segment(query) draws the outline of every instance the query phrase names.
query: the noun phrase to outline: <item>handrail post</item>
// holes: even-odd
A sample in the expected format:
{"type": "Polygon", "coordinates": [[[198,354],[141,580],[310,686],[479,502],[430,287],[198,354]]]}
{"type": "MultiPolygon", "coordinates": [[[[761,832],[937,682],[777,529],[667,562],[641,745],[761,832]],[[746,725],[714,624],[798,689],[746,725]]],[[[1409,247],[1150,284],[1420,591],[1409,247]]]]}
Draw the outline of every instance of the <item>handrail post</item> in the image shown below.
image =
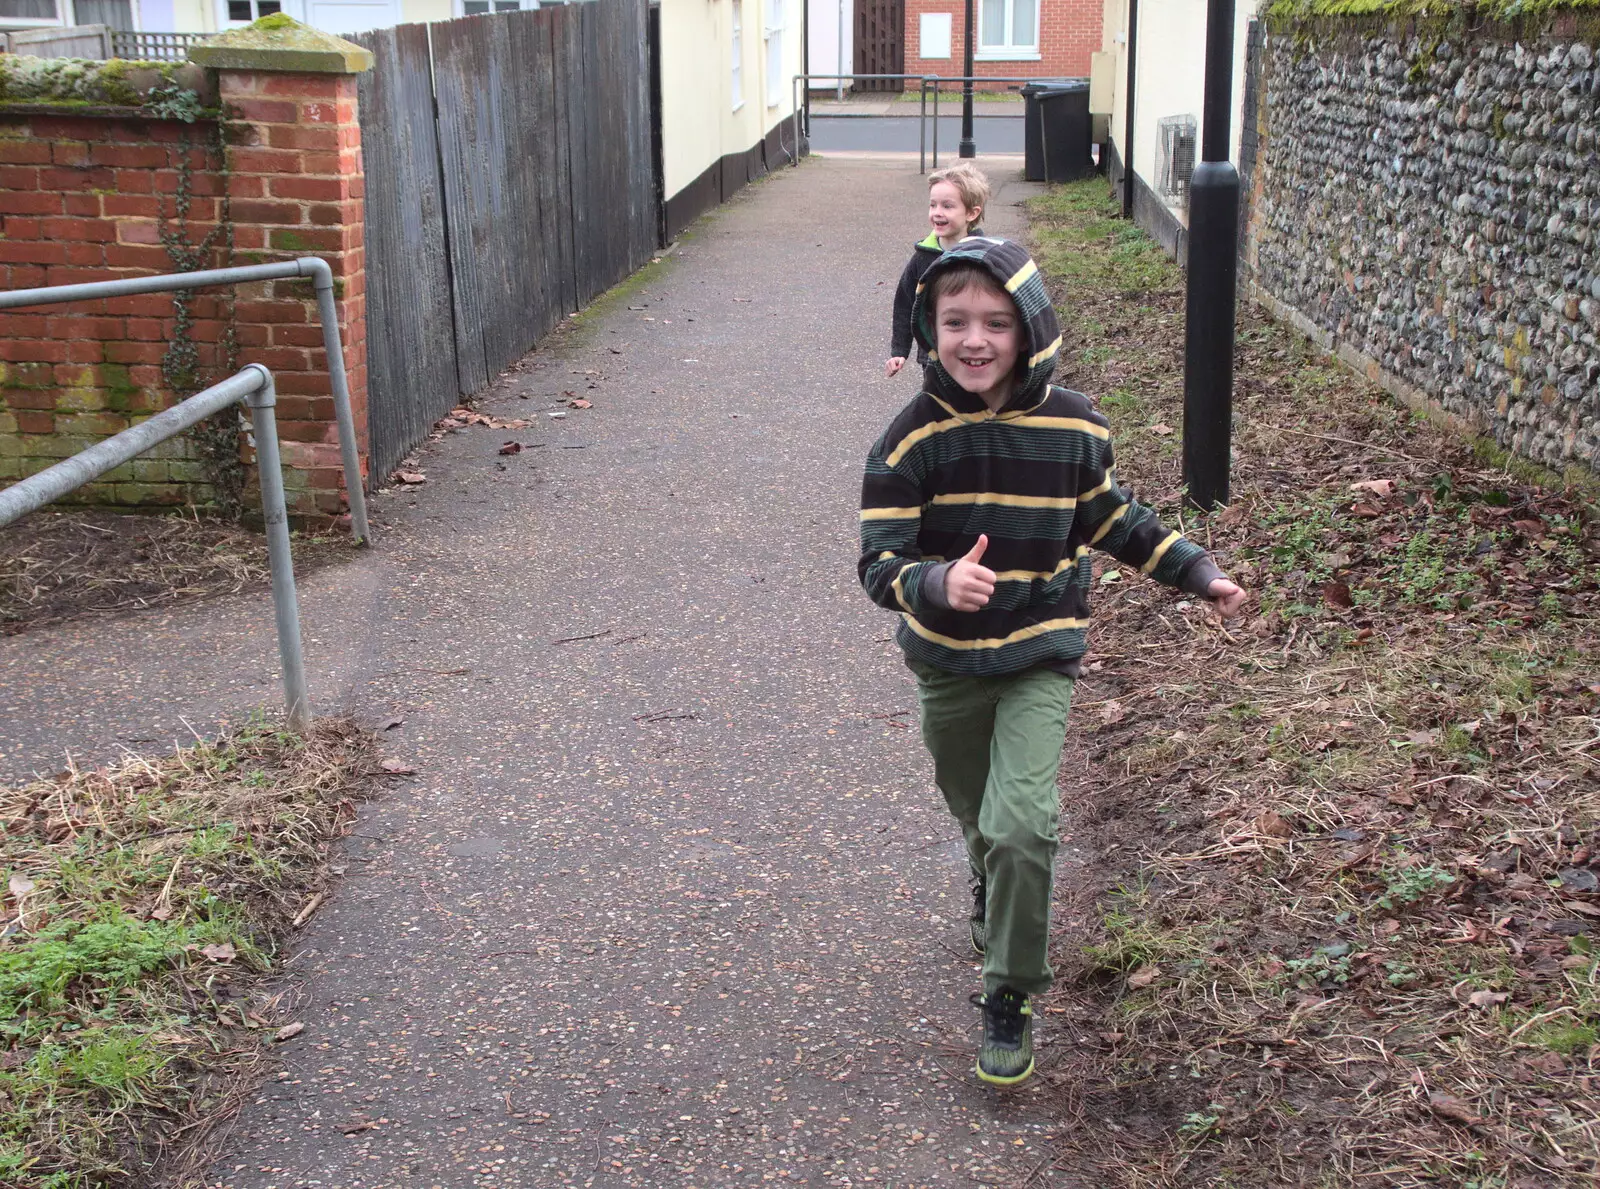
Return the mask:
{"type": "Polygon", "coordinates": [[[310,723],[312,712],[306,684],[299,619],[275,415],[275,385],[271,372],[257,363],[243,370],[255,369],[261,376],[260,386],[244,397],[251,415],[262,498],[262,508],[268,548],[272,593],[285,691],[287,721],[291,730],[302,734],[310,723]]]}
{"type": "Polygon", "coordinates": [[[925,175],[927,171],[927,81],[925,76],[919,83],[919,174],[925,175]]]}
{"type": "Polygon", "coordinates": [[[939,166],[939,107],[940,85],[939,76],[934,76],[935,80],[933,84],[932,151],[932,169],[937,170],[939,166]]]}
{"type": "Polygon", "coordinates": [[[353,537],[362,545],[371,544],[358,449],[354,429],[353,414],[334,297],[331,267],[321,257],[300,257],[299,264],[303,275],[311,275],[317,299],[333,399],[347,495],[351,513],[353,537]]]}

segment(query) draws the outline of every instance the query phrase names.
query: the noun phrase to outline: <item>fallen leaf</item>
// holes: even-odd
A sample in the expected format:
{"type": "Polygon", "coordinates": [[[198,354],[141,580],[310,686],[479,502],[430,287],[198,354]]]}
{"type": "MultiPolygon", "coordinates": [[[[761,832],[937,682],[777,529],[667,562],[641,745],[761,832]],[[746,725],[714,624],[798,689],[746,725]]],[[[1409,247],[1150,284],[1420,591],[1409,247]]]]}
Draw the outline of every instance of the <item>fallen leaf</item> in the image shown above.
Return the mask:
{"type": "Polygon", "coordinates": [[[172,908],[165,906],[160,906],[150,911],[149,916],[153,920],[165,921],[171,918],[172,914],[172,908]]]}
{"type": "Polygon", "coordinates": [[[1269,809],[1257,817],[1253,824],[1255,832],[1273,837],[1288,838],[1294,836],[1294,830],[1284,818],[1274,810],[1269,809]]]}
{"type": "Polygon", "coordinates": [[[506,441],[499,449],[498,453],[501,455],[512,455],[520,453],[523,448],[522,443],[515,441],[506,441]]]}
{"type": "Polygon", "coordinates": [[[416,773],[416,769],[400,760],[392,759],[385,759],[380,762],[380,766],[385,773],[396,775],[412,775],[416,773]]]}
{"type": "Polygon", "coordinates": [[[200,952],[209,959],[219,962],[231,962],[236,955],[236,950],[232,943],[215,943],[202,947],[200,952]]]}
{"type": "Polygon", "coordinates": [[[32,880],[21,874],[14,874],[9,877],[8,886],[11,896],[20,901],[35,890],[36,885],[32,880]]]}
{"type": "Polygon", "coordinates": [[[1127,710],[1120,702],[1113,700],[1105,703],[1100,707],[1099,716],[1102,723],[1108,725],[1122,721],[1127,716],[1127,710]]]}
{"type": "Polygon", "coordinates": [[[1101,585],[1113,584],[1122,580],[1122,575],[1120,571],[1114,570],[1108,570],[1102,574],[1099,581],[1101,585]]]}
{"type": "Polygon", "coordinates": [[[592,402],[586,399],[579,398],[569,401],[570,407],[577,409],[587,409],[592,407],[592,402]]]}
{"type": "Polygon", "coordinates": [[[1153,983],[1159,974],[1159,967],[1152,963],[1147,963],[1138,968],[1127,980],[1128,984],[1131,988],[1140,989],[1147,987],[1153,983]]]}
{"type": "Polygon", "coordinates": [[[296,1021],[286,1025],[278,1030],[274,1037],[275,1042],[283,1042],[293,1038],[303,1032],[305,1026],[303,1022],[296,1021]]]}
{"type": "Polygon", "coordinates": [[[1394,480],[1384,479],[1377,480],[1367,480],[1355,482],[1350,485],[1350,490],[1369,492],[1380,497],[1387,496],[1393,493],[1395,486],[1394,480]]]}
{"type": "Polygon", "coordinates": [[[1479,990],[1472,993],[1468,998],[1468,1005],[1473,1008],[1484,1009],[1505,1003],[1509,997],[1509,993],[1484,990],[1479,990]]]}
{"type": "Polygon", "coordinates": [[[1351,506],[1350,510],[1353,515],[1364,518],[1379,518],[1382,514],[1381,510],[1369,504],[1363,502],[1359,502],[1351,506]]]}
{"type": "Polygon", "coordinates": [[[1478,1124],[1481,1120],[1477,1112],[1465,1101],[1457,1097],[1441,1092],[1429,1092],[1428,1103],[1433,1112],[1443,1118],[1469,1126],[1478,1124]]]}
{"type": "Polygon", "coordinates": [[[1560,883],[1565,890],[1571,892],[1593,892],[1600,888],[1600,879],[1591,869],[1580,867],[1566,868],[1559,872],[1560,883]]]}
{"type": "Polygon", "coordinates": [[[1330,581],[1324,583],[1322,587],[1322,594],[1324,599],[1329,605],[1344,609],[1348,609],[1353,606],[1352,594],[1348,585],[1344,582],[1330,581]]]}
{"type": "Polygon", "coordinates": [[[401,471],[396,473],[396,477],[402,484],[411,485],[420,485],[427,481],[426,475],[420,472],[408,471],[401,471]]]}
{"type": "Polygon", "coordinates": [[[1164,423],[1157,423],[1149,427],[1151,432],[1161,436],[1166,436],[1170,435],[1174,432],[1171,426],[1164,423]]]}
{"type": "Polygon", "coordinates": [[[379,731],[387,731],[395,728],[401,725],[405,721],[403,717],[390,717],[382,722],[379,727],[379,731]]]}

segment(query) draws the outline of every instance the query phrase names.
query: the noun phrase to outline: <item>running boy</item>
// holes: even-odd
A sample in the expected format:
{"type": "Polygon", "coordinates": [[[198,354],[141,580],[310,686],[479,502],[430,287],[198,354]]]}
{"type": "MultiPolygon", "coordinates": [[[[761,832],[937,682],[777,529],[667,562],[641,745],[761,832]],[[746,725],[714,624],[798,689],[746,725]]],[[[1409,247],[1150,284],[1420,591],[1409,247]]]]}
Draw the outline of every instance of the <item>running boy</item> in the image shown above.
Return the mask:
{"type": "MultiPolygon", "coordinates": [[[[891,352],[884,372],[890,378],[901,370],[913,344],[912,309],[918,286],[925,272],[940,254],[968,235],[982,235],[977,225],[990,196],[990,185],[984,174],[974,165],[964,162],[929,175],[929,220],[932,232],[914,247],[912,255],[903,272],[894,297],[891,352]]],[[[918,343],[918,364],[926,365],[926,352],[918,343]]]]}
{"type": "Polygon", "coordinates": [[[1247,597],[1198,547],[1167,528],[1117,484],[1108,423],[1083,394],[1050,385],[1061,341],[1059,326],[1037,269],[1021,245],[1000,239],[970,237],[930,265],[915,303],[915,330],[929,354],[926,388],[897,416],[869,453],[862,493],[860,579],[874,601],[901,615],[896,637],[917,680],[923,734],[939,789],[963,829],[974,885],[972,944],[983,955],[983,1038],[977,1060],[977,1076],[999,1086],[1019,1083],[1033,1071],[1030,999],[1052,983],[1047,951],[1059,807],[1056,779],[1073,687],[1086,646],[1093,546],[1169,585],[1212,600],[1225,617],[1237,612],[1247,597]]]}

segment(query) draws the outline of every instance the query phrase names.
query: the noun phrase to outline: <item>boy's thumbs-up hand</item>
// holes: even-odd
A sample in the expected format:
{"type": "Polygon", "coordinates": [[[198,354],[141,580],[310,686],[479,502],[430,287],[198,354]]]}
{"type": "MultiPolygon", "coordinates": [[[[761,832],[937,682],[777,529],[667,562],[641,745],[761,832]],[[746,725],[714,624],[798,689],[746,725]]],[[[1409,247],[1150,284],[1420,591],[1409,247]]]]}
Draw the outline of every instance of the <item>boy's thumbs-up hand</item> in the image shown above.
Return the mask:
{"type": "Polygon", "coordinates": [[[975,611],[985,607],[994,591],[996,574],[980,563],[988,544],[987,535],[980,535],[970,551],[951,565],[945,576],[946,598],[952,609],[960,611],[975,611]]]}

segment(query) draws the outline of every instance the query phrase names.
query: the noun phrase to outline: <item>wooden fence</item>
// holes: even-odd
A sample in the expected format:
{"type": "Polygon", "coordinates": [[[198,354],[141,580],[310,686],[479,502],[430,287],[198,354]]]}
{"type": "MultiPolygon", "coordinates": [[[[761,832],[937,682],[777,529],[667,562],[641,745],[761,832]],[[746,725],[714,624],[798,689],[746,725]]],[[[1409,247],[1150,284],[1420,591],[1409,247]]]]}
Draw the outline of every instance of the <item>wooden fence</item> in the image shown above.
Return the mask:
{"type": "Polygon", "coordinates": [[[381,478],[461,396],[481,389],[560,321],[641,266],[658,245],[645,0],[597,1],[382,30],[353,37],[375,54],[375,67],[360,78],[359,102],[366,181],[366,253],[371,473],[381,478]]]}

